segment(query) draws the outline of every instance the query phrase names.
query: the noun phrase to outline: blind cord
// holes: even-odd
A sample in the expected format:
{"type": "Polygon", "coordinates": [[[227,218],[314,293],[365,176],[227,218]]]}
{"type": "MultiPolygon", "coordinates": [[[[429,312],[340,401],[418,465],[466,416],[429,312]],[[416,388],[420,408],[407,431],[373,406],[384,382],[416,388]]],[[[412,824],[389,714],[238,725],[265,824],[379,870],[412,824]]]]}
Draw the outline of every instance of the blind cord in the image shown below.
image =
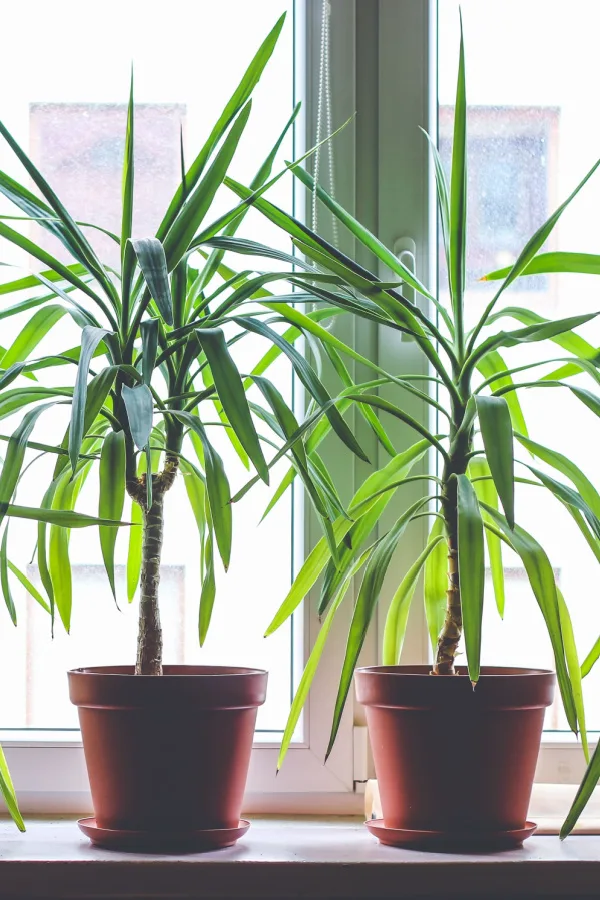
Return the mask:
{"type": "MultiPolygon", "coordinates": [[[[316,127],[316,144],[319,145],[323,137],[323,131],[329,136],[332,132],[331,77],[330,68],[330,27],[331,5],[329,0],[322,0],[320,52],[318,87],[316,127]]],[[[318,206],[317,187],[321,170],[321,151],[325,148],[327,157],[328,191],[331,197],[335,199],[335,169],[333,147],[330,139],[322,146],[317,146],[314,156],[314,188],[312,194],[312,229],[318,233],[318,206]]],[[[338,248],[338,223],[336,217],[332,215],[332,234],[334,247],[338,248]]]]}

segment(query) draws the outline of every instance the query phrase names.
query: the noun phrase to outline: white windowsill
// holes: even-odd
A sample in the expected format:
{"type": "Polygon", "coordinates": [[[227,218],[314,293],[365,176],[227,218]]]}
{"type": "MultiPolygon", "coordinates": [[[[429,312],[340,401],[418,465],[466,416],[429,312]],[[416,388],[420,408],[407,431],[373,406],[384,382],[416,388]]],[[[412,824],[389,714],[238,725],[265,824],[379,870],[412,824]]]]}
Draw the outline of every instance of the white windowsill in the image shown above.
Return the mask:
{"type": "Polygon", "coordinates": [[[71,819],[30,821],[27,835],[18,834],[10,822],[0,822],[0,900],[31,898],[78,900],[145,897],[149,900],[191,898],[309,898],[316,900],[327,898],[466,898],[543,897],[597,897],[600,880],[600,837],[576,836],[561,844],[556,837],[533,837],[520,849],[491,854],[459,855],[398,850],[379,845],[358,819],[265,818],[254,821],[248,835],[235,847],[211,853],[164,856],[110,852],[92,847],[71,819]]]}

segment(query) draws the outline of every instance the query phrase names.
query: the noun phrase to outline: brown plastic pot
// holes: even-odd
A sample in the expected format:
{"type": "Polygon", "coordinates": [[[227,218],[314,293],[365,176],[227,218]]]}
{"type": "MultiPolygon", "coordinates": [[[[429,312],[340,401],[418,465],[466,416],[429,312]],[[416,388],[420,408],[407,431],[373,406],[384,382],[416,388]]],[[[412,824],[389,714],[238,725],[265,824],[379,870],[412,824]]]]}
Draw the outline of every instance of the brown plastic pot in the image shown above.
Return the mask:
{"type": "Polygon", "coordinates": [[[76,669],[68,673],[71,702],[77,705],[97,828],[153,835],[160,833],[192,834],[211,829],[238,829],[258,707],[265,701],[268,674],[264,670],[200,666],[165,666],[163,677],[135,676],[131,666],[76,669]]]}
{"type": "Polygon", "coordinates": [[[358,701],[366,707],[366,715],[386,828],[452,834],[480,834],[482,830],[496,834],[524,829],[541,738],[545,708],[553,702],[555,675],[548,671],[528,669],[485,667],[474,690],[467,675],[433,677],[429,666],[381,667],[358,668],[355,675],[358,701]]]}

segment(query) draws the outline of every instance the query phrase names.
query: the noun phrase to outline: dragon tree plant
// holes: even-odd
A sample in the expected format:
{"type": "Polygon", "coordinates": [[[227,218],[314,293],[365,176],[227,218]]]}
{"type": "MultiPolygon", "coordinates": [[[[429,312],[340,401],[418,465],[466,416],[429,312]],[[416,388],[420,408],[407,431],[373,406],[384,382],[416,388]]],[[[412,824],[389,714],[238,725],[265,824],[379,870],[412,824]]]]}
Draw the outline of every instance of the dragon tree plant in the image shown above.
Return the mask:
{"type": "MultiPolygon", "coordinates": [[[[597,162],[569,196],[527,242],[513,265],[485,277],[498,286],[475,326],[469,329],[465,320],[467,223],[466,108],[464,49],[461,38],[451,169],[449,181],[434,143],[429,139],[434,164],[441,230],[449,278],[448,300],[431,292],[385,245],[333,199],[299,166],[292,171],[347,230],[391,272],[387,284],[300,222],[262,197],[253,199],[254,206],[289,235],[295,248],[316,276],[331,275],[331,285],[315,282],[312,289],[329,310],[349,312],[412,339],[423,355],[430,374],[399,376],[378,370],[377,374],[398,388],[396,404],[370,390],[349,392],[349,399],[381,415],[394,417],[412,428],[420,440],[399,454],[391,448],[389,463],[366,479],[334,526],[336,554],[323,539],[310,554],[266,633],[272,633],[288,618],[322,574],[319,614],[325,618],[298,688],[283,739],[279,765],[283,760],[333,622],[355,574],[363,572],[351,620],[327,755],[333,746],[358,657],[380,596],[389,562],[409,524],[422,516],[433,517],[428,541],[392,596],[383,637],[383,664],[398,664],[408,615],[420,572],[424,569],[424,602],[434,653],[432,674],[443,677],[455,675],[458,646],[464,641],[467,673],[475,687],[479,678],[484,588],[484,544],[487,540],[495,596],[500,613],[504,609],[503,544],[520,556],[541,611],[552,646],[559,688],[569,725],[587,748],[580,668],[567,606],[556,584],[549,557],[537,540],[518,524],[514,483],[524,482],[549,492],[573,517],[587,544],[600,562],[600,495],[573,462],[529,437],[519,401],[519,392],[536,388],[567,389],[595,415],[600,415],[598,350],[576,332],[598,313],[549,320],[528,309],[500,304],[518,278],[546,272],[600,272],[600,258],[578,253],[540,252],[562,214],[599,166],[597,162]],[[372,533],[402,485],[420,480],[432,485],[422,498],[397,514],[395,524],[373,541],[372,533]],[[546,359],[511,369],[503,359],[501,349],[531,342],[555,343],[560,354],[548,352],[546,359]],[[420,397],[438,417],[441,433],[436,433],[408,413],[401,402],[407,392],[420,397]],[[440,465],[428,474],[411,474],[411,469],[433,449],[440,465]],[[597,391],[573,384],[569,379],[583,372],[597,391]],[[428,302],[421,307],[406,297],[404,287],[412,289],[428,302]],[[515,319],[520,327],[502,328],[500,322],[515,319]],[[544,364],[550,371],[537,378],[537,367],[544,364]]],[[[307,327],[330,351],[344,353],[334,335],[312,321],[307,327]]],[[[220,244],[241,253],[274,255],[272,250],[225,237],[220,244]]],[[[251,200],[252,189],[226,178],[227,185],[242,199],[251,200]]],[[[353,356],[377,371],[373,360],[353,356]]]]}
{"type": "MultiPolygon", "coordinates": [[[[249,195],[207,225],[212,201],[223,183],[250,116],[252,92],[270,58],[284,22],[283,16],[265,39],[192,164],[186,169],[182,159],[181,181],[154,237],[133,238],[135,113],[132,82],[127,114],[120,235],[111,233],[99,223],[76,223],[48,182],[1,122],[0,133],[24,168],[36,191],[0,171],[0,192],[16,206],[18,215],[0,218],[0,237],[32,256],[43,269],[0,286],[2,295],[23,297],[1,311],[2,318],[34,311],[2,358],[1,388],[0,415],[21,414],[22,420],[10,438],[0,478],[0,500],[6,507],[27,477],[27,451],[55,456],[54,470],[34,517],[39,519],[35,552],[43,591],[38,592],[10,562],[6,527],[0,551],[4,575],[9,568],[69,631],[72,601],[69,527],[98,523],[103,559],[110,586],[115,595],[115,543],[127,493],[132,501],[127,576],[129,601],[141,584],[136,674],[162,674],[162,637],[159,606],[159,577],[164,528],[164,498],[181,470],[200,537],[203,575],[199,609],[199,644],[204,643],[216,594],[215,572],[217,552],[226,570],[232,547],[232,500],[239,499],[258,478],[268,483],[271,468],[284,456],[291,460],[323,525],[324,535],[334,557],[337,549],[333,523],[344,508],[317,452],[318,444],[332,430],[353,453],[367,459],[342,415],[358,387],[343,376],[339,396],[332,398],[315,369],[293,344],[325,315],[322,310],[301,312],[297,303],[315,302],[314,283],[330,284],[332,277],[291,268],[276,272],[234,271],[224,263],[225,241],[232,238],[253,201],[290,169],[272,174],[277,153],[298,112],[296,108],[253,180],[249,195]],[[288,359],[311,401],[301,423],[265,372],[281,354],[288,359]],[[225,432],[243,463],[257,473],[235,498],[231,497],[228,474],[214,443],[215,428],[225,432]],[[34,426],[58,404],[70,406],[70,422],[59,447],[30,440],[34,426]],[[36,346],[67,315],[81,328],[80,346],[35,358],[36,346]],[[33,222],[57,239],[73,260],[67,265],[6,220],[33,222]],[[73,511],[83,484],[94,469],[99,475],[99,514],[94,519],[73,511]],[[98,228],[118,245],[120,264],[116,270],[105,263],[92,245],[90,228],[98,228]],[[254,367],[244,375],[234,360],[236,343],[249,337],[262,338],[254,367]],[[46,387],[42,380],[49,368],[75,375],[64,387],[46,387]],[[266,285],[286,278],[293,282],[293,293],[271,294],[266,285]]],[[[7,575],[0,584],[9,610],[14,610],[7,575]]],[[[369,408],[364,414],[377,433],[383,431],[369,408]]]]}

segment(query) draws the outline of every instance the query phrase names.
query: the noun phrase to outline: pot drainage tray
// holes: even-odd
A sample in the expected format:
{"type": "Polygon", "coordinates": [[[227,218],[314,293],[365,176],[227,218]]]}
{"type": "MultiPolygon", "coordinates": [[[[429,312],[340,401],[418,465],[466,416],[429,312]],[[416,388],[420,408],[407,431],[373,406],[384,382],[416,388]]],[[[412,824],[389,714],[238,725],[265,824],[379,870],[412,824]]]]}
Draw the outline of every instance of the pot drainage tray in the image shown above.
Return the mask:
{"type": "Polygon", "coordinates": [[[249,830],[250,822],[241,818],[238,827],[178,832],[137,831],[102,828],[97,825],[94,817],[86,817],[78,821],[79,828],[91,841],[94,845],[108,849],[131,851],[154,852],[158,853],[184,851],[191,852],[214,850],[232,846],[249,830]]]}
{"type": "Polygon", "coordinates": [[[537,826],[531,822],[526,822],[524,828],[512,830],[493,832],[483,832],[479,830],[469,832],[429,831],[391,828],[386,826],[383,819],[372,819],[365,822],[367,828],[382,844],[402,848],[418,848],[436,850],[497,850],[518,847],[535,832],[537,826]]]}

